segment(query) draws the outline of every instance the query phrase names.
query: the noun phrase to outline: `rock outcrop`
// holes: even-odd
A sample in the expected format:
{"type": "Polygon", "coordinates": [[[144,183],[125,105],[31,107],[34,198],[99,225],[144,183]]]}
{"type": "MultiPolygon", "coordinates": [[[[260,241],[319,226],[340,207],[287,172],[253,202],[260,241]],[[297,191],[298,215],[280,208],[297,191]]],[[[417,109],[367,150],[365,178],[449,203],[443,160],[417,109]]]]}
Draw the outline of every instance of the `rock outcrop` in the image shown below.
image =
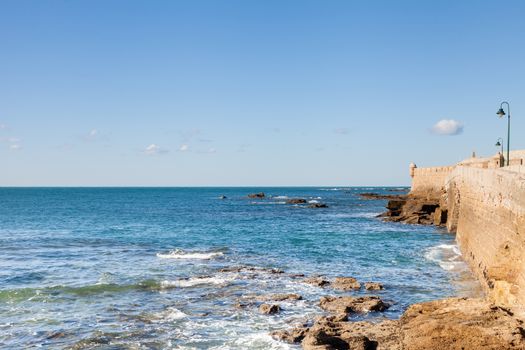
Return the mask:
{"type": "Polygon", "coordinates": [[[286,204],[304,204],[308,202],[304,199],[300,198],[291,198],[293,199],[288,199],[286,202],[286,204]]]}
{"type": "Polygon", "coordinates": [[[259,305],[259,312],[263,314],[271,315],[272,314],[276,314],[280,312],[281,310],[280,306],[276,304],[264,304],[266,303],[259,305]]]}
{"type": "Polygon", "coordinates": [[[301,325],[291,330],[275,332],[271,335],[278,339],[301,344],[304,349],[314,350],[341,349],[414,350],[502,350],[525,349],[525,331],[522,321],[515,317],[511,311],[495,306],[482,299],[452,298],[412,305],[399,320],[386,320],[374,323],[362,321],[358,322],[349,322],[342,318],[327,316],[318,318],[311,327],[301,325]]]}
{"type": "Polygon", "coordinates": [[[337,277],[332,283],[332,287],[335,289],[347,291],[350,290],[354,290],[359,289],[361,288],[361,284],[354,278],[350,277],[337,277]]]}
{"type": "Polygon", "coordinates": [[[252,199],[256,198],[263,199],[261,198],[266,198],[266,197],[265,193],[261,192],[259,193],[248,194],[248,198],[252,198],[252,199]]]}
{"type": "Polygon", "coordinates": [[[365,282],[364,285],[365,289],[368,290],[383,290],[384,288],[382,284],[381,283],[373,282],[365,282]]]}
{"type": "Polygon", "coordinates": [[[363,296],[361,297],[345,296],[336,297],[332,296],[324,296],[326,297],[321,297],[319,305],[324,310],[337,314],[360,313],[365,313],[373,311],[385,311],[389,306],[376,296],[363,296]]]}

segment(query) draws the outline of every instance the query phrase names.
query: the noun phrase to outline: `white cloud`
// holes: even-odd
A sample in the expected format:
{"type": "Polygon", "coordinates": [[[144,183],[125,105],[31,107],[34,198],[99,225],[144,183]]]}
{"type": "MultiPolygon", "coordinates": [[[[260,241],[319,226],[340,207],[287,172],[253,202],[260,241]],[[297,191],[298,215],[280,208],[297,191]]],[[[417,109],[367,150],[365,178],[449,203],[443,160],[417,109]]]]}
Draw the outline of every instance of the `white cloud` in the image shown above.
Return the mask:
{"type": "Polygon", "coordinates": [[[147,155],[154,155],[168,153],[168,150],[163,149],[158,146],[159,145],[154,144],[150,144],[150,145],[146,147],[142,153],[146,154],[147,155]]]}
{"type": "Polygon", "coordinates": [[[11,144],[9,147],[10,150],[16,151],[21,149],[21,146],[18,144],[11,144]]]}
{"type": "Polygon", "coordinates": [[[89,132],[89,135],[90,137],[94,137],[98,134],[98,130],[97,129],[93,129],[89,132]]]}
{"type": "Polygon", "coordinates": [[[0,123],[0,130],[8,128],[7,127],[7,125],[2,123],[0,123]]]}
{"type": "Polygon", "coordinates": [[[188,151],[189,150],[189,146],[186,144],[184,144],[180,146],[179,151],[184,152],[188,151]]]}
{"type": "Polygon", "coordinates": [[[444,119],[439,121],[438,121],[431,129],[433,133],[440,135],[458,135],[462,133],[464,128],[463,124],[455,120],[449,119],[444,119]]]}

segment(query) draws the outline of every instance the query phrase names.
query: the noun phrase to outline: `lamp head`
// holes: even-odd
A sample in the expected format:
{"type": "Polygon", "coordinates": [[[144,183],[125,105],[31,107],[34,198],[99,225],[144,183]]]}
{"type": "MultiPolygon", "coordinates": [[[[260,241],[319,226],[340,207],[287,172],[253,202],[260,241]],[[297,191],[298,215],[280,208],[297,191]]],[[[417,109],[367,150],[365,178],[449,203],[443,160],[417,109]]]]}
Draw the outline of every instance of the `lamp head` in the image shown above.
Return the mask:
{"type": "Polygon", "coordinates": [[[504,108],[500,108],[497,113],[497,115],[501,118],[505,116],[506,115],[503,109],[504,108]]]}
{"type": "Polygon", "coordinates": [[[498,142],[494,145],[497,146],[499,146],[497,147],[501,146],[501,145],[500,141],[496,141],[498,142]]]}

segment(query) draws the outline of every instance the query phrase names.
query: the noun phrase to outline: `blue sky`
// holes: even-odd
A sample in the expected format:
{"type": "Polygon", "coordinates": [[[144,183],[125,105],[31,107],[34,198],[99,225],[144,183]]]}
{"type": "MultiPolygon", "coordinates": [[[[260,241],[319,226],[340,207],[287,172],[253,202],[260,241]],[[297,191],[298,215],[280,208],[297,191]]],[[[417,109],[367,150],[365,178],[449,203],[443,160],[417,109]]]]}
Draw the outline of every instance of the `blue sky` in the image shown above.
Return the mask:
{"type": "Polygon", "coordinates": [[[506,137],[506,123],[495,116],[501,100],[510,100],[513,118],[512,149],[525,149],[525,20],[525,2],[519,1],[338,1],[249,0],[197,1],[4,1],[0,5],[0,185],[7,186],[121,186],[382,185],[409,185],[408,165],[412,160],[420,166],[447,165],[469,156],[473,150],[482,155],[494,154],[497,137],[506,137]],[[441,135],[433,128],[441,120],[454,120],[456,135],[441,135]]]}

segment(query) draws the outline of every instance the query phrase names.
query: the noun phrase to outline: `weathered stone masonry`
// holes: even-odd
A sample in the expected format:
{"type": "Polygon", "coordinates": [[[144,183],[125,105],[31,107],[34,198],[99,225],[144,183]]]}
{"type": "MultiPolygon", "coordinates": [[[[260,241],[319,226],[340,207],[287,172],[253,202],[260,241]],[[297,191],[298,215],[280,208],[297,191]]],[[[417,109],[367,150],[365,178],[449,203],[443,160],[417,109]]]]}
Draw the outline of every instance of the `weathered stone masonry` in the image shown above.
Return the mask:
{"type": "Polygon", "coordinates": [[[499,168],[501,156],[481,159],[472,158],[451,167],[425,168],[410,168],[413,179],[411,191],[405,206],[409,206],[411,197],[415,201],[427,200],[438,204],[431,218],[436,224],[445,223],[449,232],[456,232],[456,238],[464,258],[482,283],[489,297],[494,303],[504,306],[525,306],[525,181],[524,150],[511,153],[511,167],[499,168]],[[445,221],[440,217],[446,215],[445,221]]]}

